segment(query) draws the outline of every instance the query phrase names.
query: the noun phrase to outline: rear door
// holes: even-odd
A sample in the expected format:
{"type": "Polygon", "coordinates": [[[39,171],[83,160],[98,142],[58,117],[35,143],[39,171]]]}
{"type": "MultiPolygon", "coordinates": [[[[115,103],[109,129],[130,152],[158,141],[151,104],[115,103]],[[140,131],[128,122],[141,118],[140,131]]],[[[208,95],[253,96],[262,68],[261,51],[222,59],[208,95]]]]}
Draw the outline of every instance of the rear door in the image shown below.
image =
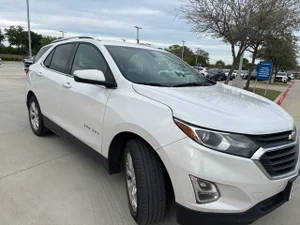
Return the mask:
{"type": "Polygon", "coordinates": [[[42,66],[39,66],[39,71],[37,71],[39,83],[36,86],[36,91],[41,108],[43,114],[47,117],[53,121],[58,124],[62,124],[61,117],[61,106],[63,101],[62,90],[66,86],[67,80],[67,72],[70,66],[70,61],[74,52],[74,43],[68,43],[56,46],[47,57],[43,63],[42,61],[42,66]]]}
{"type": "Polygon", "coordinates": [[[64,102],[63,107],[62,105],[63,118],[65,125],[65,129],[71,133],[76,137],[97,151],[101,151],[102,124],[106,108],[106,104],[112,89],[110,89],[100,85],[81,83],[74,81],[72,73],[76,70],[89,69],[95,69],[100,70],[104,73],[106,80],[114,80],[110,69],[99,49],[95,46],[89,43],[80,43],[75,54],[72,67],[70,71],[71,77],[68,78],[68,82],[70,87],[63,90],[64,102]]]}

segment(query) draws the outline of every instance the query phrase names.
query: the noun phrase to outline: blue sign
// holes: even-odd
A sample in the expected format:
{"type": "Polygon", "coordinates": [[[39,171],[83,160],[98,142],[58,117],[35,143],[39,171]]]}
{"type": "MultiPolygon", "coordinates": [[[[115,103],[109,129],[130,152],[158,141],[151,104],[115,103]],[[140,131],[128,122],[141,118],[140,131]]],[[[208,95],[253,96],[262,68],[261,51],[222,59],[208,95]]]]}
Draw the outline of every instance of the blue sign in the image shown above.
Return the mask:
{"type": "Polygon", "coordinates": [[[256,76],[256,79],[261,81],[262,80],[269,80],[271,75],[272,69],[272,62],[270,61],[263,61],[259,63],[256,76]]]}

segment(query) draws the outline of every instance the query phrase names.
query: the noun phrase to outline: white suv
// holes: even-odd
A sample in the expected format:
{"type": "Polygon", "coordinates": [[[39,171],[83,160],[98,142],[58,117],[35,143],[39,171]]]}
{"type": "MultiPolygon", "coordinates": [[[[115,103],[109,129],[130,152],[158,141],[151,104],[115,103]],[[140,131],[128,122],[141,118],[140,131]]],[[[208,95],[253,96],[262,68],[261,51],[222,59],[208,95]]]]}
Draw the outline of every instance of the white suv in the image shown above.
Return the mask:
{"type": "Polygon", "coordinates": [[[104,164],[110,173],[118,173],[124,169],[130,213],[139,225],[150,224],[163,218],[172,199],[176,202],[178,222],[182,224],[247,224],[268,213],[290,199],[293,182],[299,174],[299,144],[293,118],[281,108],[267,99],[243,90],[209,81],[188,65],[175,56],[167,52],[139,45],[101,41],[86,37],[78,37],[54,42],[42,49],[43,53],[30,68],[26,78],[28,86],[26,100],[29,113],[29,119],[33,132],[39,136],[47,134],[51,130],[99,153],[104,158],[104,164]]]}

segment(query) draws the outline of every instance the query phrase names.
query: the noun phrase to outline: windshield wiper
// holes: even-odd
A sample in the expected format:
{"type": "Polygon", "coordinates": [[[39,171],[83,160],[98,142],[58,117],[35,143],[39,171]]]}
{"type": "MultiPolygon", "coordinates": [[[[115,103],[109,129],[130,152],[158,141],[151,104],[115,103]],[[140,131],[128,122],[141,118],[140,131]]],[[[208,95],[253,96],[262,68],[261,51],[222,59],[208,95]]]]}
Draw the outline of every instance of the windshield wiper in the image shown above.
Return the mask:
{"type": "Polygon", "coordinates": [[[188,82],[190,83],[185,83],[172,85],[172,87],[180,87],[195,86],[209,86],[215,84],[211,82],[200,82],[202,83],[198,82],[188,82]]]}

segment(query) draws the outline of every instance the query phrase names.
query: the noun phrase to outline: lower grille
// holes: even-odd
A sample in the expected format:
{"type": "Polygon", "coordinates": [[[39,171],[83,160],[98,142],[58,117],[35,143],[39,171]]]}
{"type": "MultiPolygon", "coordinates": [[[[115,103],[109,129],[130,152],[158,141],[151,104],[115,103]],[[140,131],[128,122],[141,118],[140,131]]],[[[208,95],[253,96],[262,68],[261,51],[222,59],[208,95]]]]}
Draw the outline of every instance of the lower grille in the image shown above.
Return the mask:
{"type": "Polygon", "coordinates": [[[291,172],[295,170],[297,165],[299,148],[298,144],[293,146],[281,149],[277,149],[270,151],[268,151],[261,156],[260,161],[261,164],[264,168],[269,174],[270,176],[274,177],[283,175],[291,172]]]}

